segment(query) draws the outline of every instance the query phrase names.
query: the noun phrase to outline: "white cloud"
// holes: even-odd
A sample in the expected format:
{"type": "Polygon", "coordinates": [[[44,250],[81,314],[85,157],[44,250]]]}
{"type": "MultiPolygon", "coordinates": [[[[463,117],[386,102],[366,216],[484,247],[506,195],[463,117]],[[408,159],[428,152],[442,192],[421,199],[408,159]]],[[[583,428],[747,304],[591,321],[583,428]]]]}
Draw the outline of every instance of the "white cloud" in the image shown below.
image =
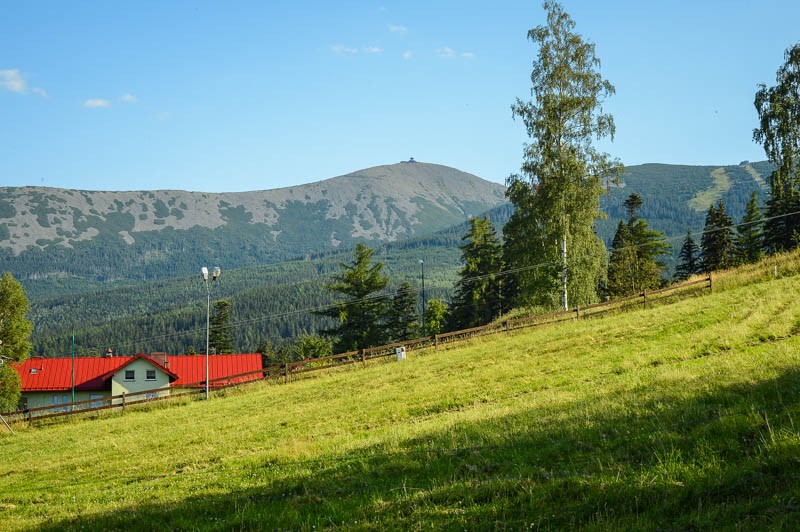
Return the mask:
{"type": "Polygon", "coordinates": [[[89,99],[84,102],[84,107],[91,108],[106,108],[110,106],[110,102],[105,99],[96,98],[92,98],[94,99],[89,99]]]}
{"type": "Polygon", "coordinates": [[[450,58],[454,56],[456,52],[452,49],[448,47],[444,47],[437,50],[438,55],[441,57],[446,58],[450,58]]]}
{"type": "Polygon", "coordinates": [[[413,53],[410,51],[405,51],[402,55],[403,59],[409,60],[410,59],[413,57],[413,53]]]}
{"type": "Polygon", "coordinates": [[[345,45],[337,44],[335,45],[331,45],[331,50],[335,53],[344,55],[345,54],[354,54],[359,51],[355,48],[349,47],[345,45]]]}
{"type": "Polygon", "coordinates": [[[393,33],[404,34],[406,34],[408,30],[405,26],[400,25],[396,25],[390,24],[388,27],[389,31],[393,33]]]}
{"type": "Polygon", "coordinates": [[[134,103],[138,102],[138,98],[136,96],[129,93],[126,93],[120,98],[122,102],[129,103],[134,103]]]}
{"type": "Polygon", "coordinates": [[[8,69],[6,70],[0,70],[0,87],[11,92],[22,93],[26,93],[26,83],[19,70],[17,69],[8,69]]]}
{"type": "Polygon", "coordinates": [[[472,52],[463,52],[460,56],[467,59],[471,59],[475,58],[475,54],[472,52]]]}
{"type": "Polygon", "coordinates": [[[44,89],[39,87],[35,87],[31,89],[34,93],[44,98],[46,98],[49,96],[48,92],[44,89]]]}
{"type": "Polygon", "coordinates": [[[379,47],[374,46],[372,47],[365,47],[364,50],[367,53],[382,53],[383,49],[379,47]]]}

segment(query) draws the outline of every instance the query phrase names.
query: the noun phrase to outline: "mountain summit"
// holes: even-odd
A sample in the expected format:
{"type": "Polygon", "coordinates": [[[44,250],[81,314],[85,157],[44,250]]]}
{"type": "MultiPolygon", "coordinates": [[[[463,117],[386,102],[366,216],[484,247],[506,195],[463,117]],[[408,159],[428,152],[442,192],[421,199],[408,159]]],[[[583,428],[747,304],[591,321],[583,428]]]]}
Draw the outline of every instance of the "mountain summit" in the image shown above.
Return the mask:
{"type": "Polygon", "coordinates": [[[505,202],[503,186],[446,166],[417,162],[405,162],[370,168],[310,184],[270,190],[232,193],[207,193],[168,190],[148,191],[87,191],[37,187],[0,187],[0,256],[15,263],[30,274],[45,275],[55,272],[69,272],[71,261],[83,262],[87,257],[94,257],[102,264],[88,268],[105,278],[97,269],[111,269],[101,265],[112,261],[116,276],[126,277],[133,268],[160,263],[173,274],[183,270],[176,263],[193,265],[199,260],[217,260],[229,267],[277,260],[303,253],[322,251],[360,241],[381,242],[428,234],[453,225],[505,202]],[[35,273],[29,269],[34,261],[38,265],[35,273]]]}

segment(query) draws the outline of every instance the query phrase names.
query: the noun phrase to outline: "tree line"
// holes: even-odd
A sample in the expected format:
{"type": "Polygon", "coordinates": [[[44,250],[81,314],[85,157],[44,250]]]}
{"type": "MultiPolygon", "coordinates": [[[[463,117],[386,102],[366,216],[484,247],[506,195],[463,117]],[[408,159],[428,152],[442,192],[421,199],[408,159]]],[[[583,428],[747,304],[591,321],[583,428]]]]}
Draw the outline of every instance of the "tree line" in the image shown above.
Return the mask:
{"type": "MultiPolygon", "coordinates": [[[[441,322],[447,330],[486,324],[512,307],[562,308],[590,304],[603,297],[624,296],[667,284],[664,256],[671,250],[663,234],[650,228],[646,220],[638,216],[644,200],[633,193],[623,203],[628,219],[620,221],[608,255],[595,227],[601,217],[600,196],[607,191],[607,183],[618,182],[624,165],[593,147],[594,140],[615,136],[614,118],[603,111],[604,100],[615,93],[613,85],[601,76],[594,46],[574,31],[575,23],[556,1],[544,1],[548,23],[530,30],[527,37],[539,48],[531,75],[531,101],[516,100],[511,113],[523,121],[531,141],[525,148],[521,172],[507,179],[507,196],[515,209],[503,229],[504,241],[500,242],[489,219],[473,219],[461,247],[463,264],[450,306],[441,322]]],[[[778,70],[776,87],[760,86],[754,101],[761,125],[754,130],[754,139],[763,145],[769,161],[776,166],[769,179],[770,194],[764,217],[755,191],[747,205],[741,223],[735,226],[722,199],[709,207],[699,247],[689,231],[681,249],[674,280],[758,260],[764,255],[796,248],[800,240],[800,105],[796,96],[800,89],[800,43],[787,50],[785,64],[778,70]]],[[[393,335],[379,325],[386,309],[370,295],[386,286],[378,264],[371,264],[369,248],[360,247],[353,262],[327,287],[348,299],[324,313],[338,324],[324,333],[336,339],[334,348],[347,350],[381,344],[393,335]]],[[[431,326],[423,319],[423,333],[432,334],[431,326]]]]}

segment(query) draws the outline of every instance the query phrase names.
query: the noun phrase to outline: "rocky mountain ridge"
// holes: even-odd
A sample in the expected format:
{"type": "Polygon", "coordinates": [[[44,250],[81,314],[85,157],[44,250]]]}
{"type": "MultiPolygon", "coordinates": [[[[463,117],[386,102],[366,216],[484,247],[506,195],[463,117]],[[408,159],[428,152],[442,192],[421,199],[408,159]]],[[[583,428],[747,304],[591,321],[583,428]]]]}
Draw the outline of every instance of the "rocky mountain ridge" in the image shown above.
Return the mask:
{"type": "Polygon", "coordinates": [[[74,248],[79,242],[90,242],[103,235],[131,245],[137,242],[138,234],[168,230],[183,231],[198,228],[214,230],[224,226],[261,224],[276,243],[284,239],[296,240],[298,236],[287,224],[302,223],[309,240],[335,247],[344,242],[359,239],[371,241],[391,241],[441,229],[505,202],[503,186],[446,166],[426,163],[407,162],[370,168],[311,184],[261,191],[230,193],[209,193],[169,190],[147,191],[86,191],[36,187],[0,187],[0,247],[17,255],[29,249],[45,249],[51,246],[74,248]]]}

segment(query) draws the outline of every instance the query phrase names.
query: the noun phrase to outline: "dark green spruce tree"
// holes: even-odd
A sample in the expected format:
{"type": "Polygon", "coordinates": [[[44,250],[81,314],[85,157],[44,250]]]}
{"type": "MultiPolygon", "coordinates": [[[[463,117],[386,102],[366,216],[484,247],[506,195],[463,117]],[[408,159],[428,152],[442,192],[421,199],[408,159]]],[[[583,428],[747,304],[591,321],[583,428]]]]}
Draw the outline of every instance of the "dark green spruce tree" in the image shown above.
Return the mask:
{"type": "Polygon", "coordinates": [[[460,271],[451,306],[449,328],[453,330],[473,327],[489,323],[501,313],[502,289],[500,284],[501,274],[503,270],[502,249],[494,227],[490,220],[485,218],[470,218],[470,230],[461,238],[465,243],[461,245],[463,267],[460,271]]]}
{"type": "Polygon", "coordinates": [[[754,190],[746,207],[746,210],[741,222],[737,229],[735,241],[735,254],[737,263],[748,264],[757,262],[764,256],[764,244],[763,233],[764,217],[758,203],[758,193],[754,190]]]}
{"type": "Polygon", "coordinates": [[[609,294],[613,296],[622,296],[635,294],[645,290],[658,288],[663,282],[662,276],[667,267],[662,258],[670,249],[664,238],[663,234],[650,228],[645,220],[637,215],[643,203],[642,198],[633,192],[624,203],[628,216],[627,223],[620,221],[612,246],[607,285],[609,294]]]}
{"type": "Polygon", "coordinates": [[[417,309],[417,299],[413,288],[410,282],[404,281],[399,285],[387,311],[386,326],[389,339],[396,342],[409,340],[418,337],[420,332],[419,316],[417,309]]]}
{"type": "Polygon", "coordinates": [[[692,236],[691,230],[687,230],[687,234],[679,253],[679,262],[676,268],[674,278],[677,281],[683,281],[696,274],[702,273],[702,267],[700,257],[700,248],[696,243],[692,236]]]}
{"type": "Polygon", "coordinates": [[[761,84],[753,101],[759,116],[759,127],[752,132],[754,140],[763,145],[768,160],[777,166],[769,177],[770,197],[767,201],[767,216],[764,227],[765,250],[770,254],[795,248],[800,242],[800,53],[800,42],[785,50],[785,64],[779,68],[776,74],[776,85],[771,87],[761,84]]]}
{"type": "Polygon", "coordinates": [[[353,262],[340,264],[342,272],[334,275],[325,288],[345,298],[344,300],[316,313],[336,320],[336,326],[323,332],[334,337],[334,352],[341,353],[384,344],[386,340],[386,332],[383,323],[386,312],[386,300],[381,294],[388,282],[388,277],[383,274],[384,263],[380,262],[372,263],[375,250],[360,242],[355,248],[353,262]]]}
{"type": "Polygon", "coordinates": [[[516,209],[504,229],[506,266],[516,272],[510,286],[515,287],[514,304],[569,307],[569,303],[582,305],[596,301],[607,270],[607,255],[603,242],[595,233],[595,220],[602,218],[599,198],[606,190],[606,181],[617,179],[622,165],[594,147],[593,142],[606,137],[613,139],[615,128],[613,117],[603,111],[603,103],[616,90],[599,72],[600,61],[595,54],[595,45],[586,41],[575,30],[575,23],[559,3],[549,0],[543,2],[548,24],[530,29],[527,37],[538,48],[531,75],[531,101],[516,100],[511,112],[524,123],[531,142],[525,146],[521,174],[507,178],[507,196],[516,209]]]}
{"type": "Polygon", "coordinates": [[[226,300],[220,300],[213,303],[213,311],[210,317],[209,338],[209,351],[216,354],[228,354],[234,351],[231,333],[230,316],[231,318],[231,303],[226,300]]]}
{"type": "Polygon", "coordinates": [[[714,271],[731,267],[735,264],[733,221],[727,213],[724,201],[720,199],[717,204],[709,207],[701,240],[702,271],[709,273],[714,271]]]}

